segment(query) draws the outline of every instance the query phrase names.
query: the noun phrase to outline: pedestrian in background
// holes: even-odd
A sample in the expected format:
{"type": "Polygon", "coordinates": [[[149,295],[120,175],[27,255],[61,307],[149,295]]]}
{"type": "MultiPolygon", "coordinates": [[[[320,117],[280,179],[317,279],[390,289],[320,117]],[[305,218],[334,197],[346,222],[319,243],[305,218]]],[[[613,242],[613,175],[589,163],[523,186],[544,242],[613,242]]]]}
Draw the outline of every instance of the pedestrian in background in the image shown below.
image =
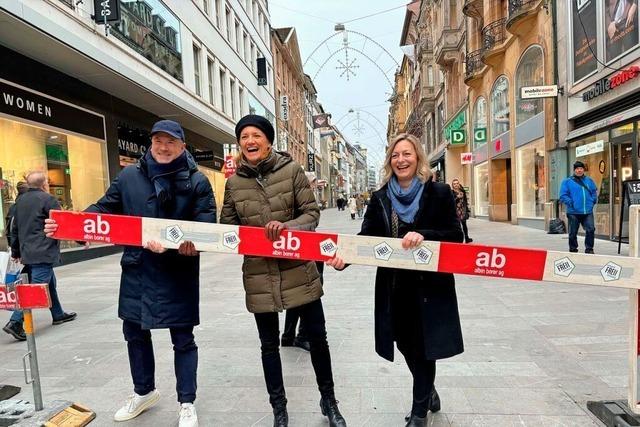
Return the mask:
{"type": "Polygon", "coordinates": [[[351,219],[354,220],[357,212],[357,203],[355,195],[353,195],[349,198],[348,205],[349,210],[351,217],[351,219]]]}
{"type": "Polygon", "coordinates": [[[564,179],[561,185],[560,192],[560,200],[566,206],[566,210],[569,226],[569,252],[578,252],[578,245],[577,236],[578,230],[581,224],[585,232],[585,253],[589,254],[593,254],[595,229],[593,210],[597,202],[597,188],[593,180],[589,177],[585,175],[585,165],[580,161],[576,161],[573,166],[574,171],[573,175],[564,179]]]}
{"type": "Polygon", "coordinates": [[[465,239],[465,243],[470,243],[474,241],[469,236],[467,224],[467,220],[469,219],[470,213],[466,191],[457,178],[452,181],[452,190],[454,195],[456,206],[456,213],[460,221],[465,239]]]}
{"type": "MultiPolygon", "coordinates": [[[[390,361],[394,361],[394,341],[404,357],[413,377],[413,399],[411,412],[405,419],[407,427],[428,426],[428,411],[436,412],[440,410],[440,400],[435,388],[436,360],[447,358],[463,352],[463,343],[453,274],[396,269],[386,267],[377,269],[375,284],[375,346],[377,354],[390,361]]],[[[429,172],[423,147],[417,138],[404,132],[391,139],[384,164],[383,187],[373,193],[359,235],[365,235],[396,238],[402,238],[402,245],[405,250],[411,250],[420,246],[424,240],[462,242],[463,236],[456,212],[455,202],[449,185],[434,182],[429,172]]],[[[335,257],[326,263],[339,270],[346,268],[343,259],[335,257]]]]}
{"type": "MultiPolygon", "coordinates": [[[[280,343],[278,311],[299,307],[300,320],[310,343],[311,359],[321,397],[320,406],[322,414],[327,416],[331,427],[346,426],[346,422],[340,413],[335,396],[330,354],[327,340],[324,313],[321,301],[323,293],[319,274],[315,263],[311,261],[245,256],[242,268],[247,308],[254,315],[261,344],[262,363],[266,385],[274,415],[274,427],[288,426],[287,400],[284,385],[279,347],[280,343]]],[[[238,122],[235,129],[237,139],[241,149],[236,174],[228,179],[225,189],[224,202],[220,222],[226,224],[240,224],[265,228],[265,236],[272,241],[283,239],[281,235],[286,229],[314,231],[318,223],[320,213],[308,181],[301,166],[292,160],[289,154],[274,151],[272,146],[274,135],[273,125],[265,118],[257,115],[247,115],[238,122]]]]}
{"type": "Polygon", "coordinates": [[[7,239],[7,243],[9,248],[11,247],[12,241],[15,237],[12,233],[12,226],[15,219],[16,204],[19,199],[23,194],[27,192],[29,187],[27,183],[23,181],[19,181],[16,186],[17,193],[16,198],[13,204],[9,207],[5,221],[5,230],[7,239]]]}
{"type": "MultiPolygon", "coordinates": [[[[50,311],[53,319],[52,324],[57,325],[74,320],[77,316],[75,312],[64,312],[57,291],[57,282],[53,266],[60,264],[60,244],[58,240],[47,237],[43,231],[45,223],[45,219],[49,217],[50,210],[60,210],[59,202],[49,192],[49,186],[47,176],[44,171],[32,171],[27,174],[26,179],[28,191],[18,198],[14,206],[11,236],[11,247],[12,257],[26,266],[31,274],[30,279],[35,283],[48,283],[51,302],[50,311]]],[[[12,313],[10,320],[2,329],[19,341],[27,340],[23,327],[23,312],[18,310],[12,313]]]]}
{"type": "Polygon", "coordinates": [[[359,193],[356,197],[356,207],[358,218],[361,219],[363,218],[364,204],[364,199],[362,195],[359,193]]]}
{"type": "Polygon", "coordinates": [[[342,195],[339,195],[336,201],[336,204],[338,208],[338,211],[344,210],[344,205],[345,201],[342,195]]]}
{"type": "MultiPolygon", "coordinates": [[[[122,269],[118,309],[118,315],[123,321],[123,332],[127,347],[134,392],[114,415],[115,422],[131,420],[158,402],[160,395],[155,386],[155,363],[151,329],[169,329],[174,352],[174,364],[177,397],[179,404],[179,427],[197,427],[198,421],[195,405],[197,382],[198,348],[193,335],[193,327],[199,324],[199,255],[192,242],[183,241],[177,250],[166,250],[159,242],[149,241],[144,248],[125,246],[121,261],[122,269]]],[[[112,183],[103,197],[85,211],[90,212],[216,223],[216,210],[212,187],[206,177],[198,170],[196,162],[186,150],[184,132],[178,122],[162,120],[155,123],[151,132],[151,147],[137,163],[124,168],[112,183]]],[[[52,234],[58,226],[53,220],[48,220],[46,231],[52,234]]]]}

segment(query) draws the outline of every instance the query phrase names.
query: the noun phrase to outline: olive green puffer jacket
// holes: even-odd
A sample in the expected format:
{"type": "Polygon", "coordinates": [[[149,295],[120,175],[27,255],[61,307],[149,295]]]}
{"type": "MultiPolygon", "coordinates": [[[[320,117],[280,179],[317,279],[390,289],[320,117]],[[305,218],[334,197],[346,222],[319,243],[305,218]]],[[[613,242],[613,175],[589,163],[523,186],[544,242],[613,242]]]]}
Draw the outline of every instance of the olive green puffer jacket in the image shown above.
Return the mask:
{"type": "MultiPolygon", "coordinates": [[[[272,220],[280,221],[286,225],[287,229],[313,231],[318,224],[320,213],[312,190],[302,168],[286,153],[272,151],[269,157],[254,167],[245,162],[241,163],[234,176],[230,177],[226,184],[220,223],[245,225],[263,227],[272,220]]],[[[243,281],[246,293],[246,303],[248,311],[253,313],[274,312],[303,305],[319,299],[323,293],[318,271],[314,262],[249,256],[245,256],[243,264],[243,281]]]]}

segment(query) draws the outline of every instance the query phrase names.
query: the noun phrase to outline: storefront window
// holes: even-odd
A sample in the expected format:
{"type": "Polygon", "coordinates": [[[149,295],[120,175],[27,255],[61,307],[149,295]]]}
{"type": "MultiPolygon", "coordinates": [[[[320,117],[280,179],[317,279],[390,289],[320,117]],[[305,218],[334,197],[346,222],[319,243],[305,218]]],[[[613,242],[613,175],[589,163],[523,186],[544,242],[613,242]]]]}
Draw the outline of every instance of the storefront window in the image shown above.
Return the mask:
{"type": "Polygon", "coordinates": [[[610,200],[611,188],[610,177],[612,172],[609,153],[610,147],[608,135],[609,132],[605,131],[598,134],[588,136],[569,145],[569,165],[571,166],[577,159],[585,164],[585,174],[591,177],[595,182],[598,192],[598,201],[595,207],[594,211],[596,230],[596,234],[608,237],[611,236],[612,223],[611,219],[610,200]]]}
{"type": "Polygon", "coordinates": [[[158,0],[147,0],[143,1],[131,0],[121,0],[121,20],[113,25],[113,34],[130,47],[178,80],[183,81],[180,41],[180,21],[158,0]]]}
{"type": "MultiPolygon", "coordinates": [[[[0,235],[6,236],[4,219],[9,208],[14,202],[17,194],[16,186],[19,181],[23,181],[26,173],[32,170],[43,170],[47,172],[51,194],[59,201],[63,209],[76,210],[83,210],[102,196],[108,185],[106,150],[104,142],[69,134],[60,133],[6,119],[0,119],[0,192],[2,199],[0,206],[0,235]]],[[[6,245],[6,239],[0,239],[0,245],[6,245]]]]}
{"type": "Polygon", "coordinates": [[[519,124],[536,115],[543,111],[543,99],[521,99],[521,87],[540,86],[544,84],[543,59],[542,48],[538,46],[533,46],[526,51],[522,57],[516,73],[516,96],[517,100],[516,117],[516,124],[519,124]]]}
{"type": "Polygon", "coordinates": [[[487,110],[486,112],[487,105],[485,97],[479,97],[476,101],[474,108],[473,117],[473,128],[474,132],[473,134],[474,148],[477,148],[487,143],[487,139],[486,133],[487,127],[487,110]]]}
{"type": "Polygon", "coordinates": [[[544,216],[544,205],[546,198],[544,159],[545,154],[544,147],[544,140],[539,140],[516,150],[517,172],[517,196],[518,216],[534,218],[544,216]]]}
{"type": "Polygon", "coordinates": [[[485,162],[474,167],[474,182],[475,204],[475,214],[481,216],[488,216],[489,194],[489,185],[488,162],[485,162]]]}
{"type": "MultiPolygon", "coordinates": [[[[216,206],[221,207],[223,204],[224,193],[225,187],[225,178],[224,173],[215,170],[201,165],[199,165],[198,170],[206,176],[209,181],[211,185],[213,190],[216,203],[216,206]]],[[[218,209],[218,214],[220,213],[220,209],[218,209]]]]}
{"type": "Polygon", "coordinates": [[[492,114],[491,127],[491,138],[495,138],[510,130],[510,126],[509,119],[510,115],[509,106],[509,84],[507,78],[504,76],[500,76],[496,81],[491,93],[491,110],[492,114]]]}

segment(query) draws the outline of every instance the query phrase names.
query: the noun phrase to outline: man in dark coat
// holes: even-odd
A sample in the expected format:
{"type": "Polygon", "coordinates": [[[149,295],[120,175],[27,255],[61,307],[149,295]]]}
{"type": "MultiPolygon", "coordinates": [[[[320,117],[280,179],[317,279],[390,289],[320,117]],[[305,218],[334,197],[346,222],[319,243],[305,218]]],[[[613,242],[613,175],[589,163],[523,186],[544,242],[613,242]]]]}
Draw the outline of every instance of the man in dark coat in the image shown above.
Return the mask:
{"type": "MultiPolygon", "coordinates": [[[[47,237],[43,231],[45,219],[49,216],[49,211],[53,209],[60,209],[59,203],[49,192],[49,187],[46,174],[42,171],[33,171],[26,176],[28,191],[16,201],[13,217],[11,235],[11,245],[12,257],[21,261],[31,271],[31,280],[35,283],[48,283],[52,305],[50,309],[54,326],[76,319],[76,313],[72,312],[66,313],[62,307],[57,292],[57,283],[53,268],[60,260],[60,250],[59,241],[47,237]]],[[[8,323],[3,327],[3,331],[22,341],[27,339],[23,327],[23,311],[14,311],[8,323]]]]}
{"type": "MultiPolygon", "coordinates": [[[[118,316],[123,320],[123,332],[127,345],[135,392],[113,418],[117,421],[126,421],[134,418],[157,402],[159,397],[154,380],[154,357],[150,329],[169,328],[173,345],[177,395],[180,405],[180,427],[198,426],[194,403],[196,397],[197,347],[194,340],[193,327],[199,324],[199,256],[192,242],[185,241],[175,250],[167,250],[156,242],[148,242],[145,248],[125,247],[121,261],[122,271],[120,287],[118,316]]],[[[211,184],[197,168],[195,161],[185,149],[184,134],[180,124],[169,120],[163,120],[154,124],[151,134],[151,147],[136,165],[127,166],[112,183],[104,196],[85,211],[104,213],[205,222],[216,222],[216,209],[211,184]]],[[[47,231],[54,231],[52,220],[48,220],[47,231]]]]}

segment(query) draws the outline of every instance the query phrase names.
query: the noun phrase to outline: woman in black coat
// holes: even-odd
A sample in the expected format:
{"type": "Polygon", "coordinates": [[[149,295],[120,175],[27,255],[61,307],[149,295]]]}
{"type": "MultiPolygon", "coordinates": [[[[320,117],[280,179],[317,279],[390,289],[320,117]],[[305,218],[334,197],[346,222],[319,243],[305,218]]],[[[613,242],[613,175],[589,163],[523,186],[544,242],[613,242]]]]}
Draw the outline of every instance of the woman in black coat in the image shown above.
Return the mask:
{"type": "MultiPolygon", "coordinates": [[[[440,402],[434,386],[436,360],[451,357],[464,351],[453,274],[416,271],[380,267],[377,271],[375,286],[375,340],[376,352],[382,357],[390,361],[394,360],[394,341],[404,357],[413,377],[413,401],[411,413],[407,418],[407,426],[426,426],[428,409],[436,413],[440,408],[440,402]]],[[[414,136],[405,133],[397,136],[390,143],[384,165],[384,184],[381,189],[373,193],[359,234],[364,235],[403,238],[403,248],[409,250],[420,246],[424,240],[437,241],[462,242],[463,236],[456,214],[453,197],[449,185],[433,182],[426,164],[426,157],[421,144],[414,136]]],[[[337,257],[326,263],[339,270],[346,268],[344,261],[337,257]]]]}
{"type": "Polygon", "coordinates": [[[470,214],[467,195],[465,189],[457,178],[452,181],[452,191],[454,196],[456,208],[456,213],[460,222],[461,223],[465,241],[465,243],[470,243],[474,241],[469,236],[467,224],[470,214]]]}

